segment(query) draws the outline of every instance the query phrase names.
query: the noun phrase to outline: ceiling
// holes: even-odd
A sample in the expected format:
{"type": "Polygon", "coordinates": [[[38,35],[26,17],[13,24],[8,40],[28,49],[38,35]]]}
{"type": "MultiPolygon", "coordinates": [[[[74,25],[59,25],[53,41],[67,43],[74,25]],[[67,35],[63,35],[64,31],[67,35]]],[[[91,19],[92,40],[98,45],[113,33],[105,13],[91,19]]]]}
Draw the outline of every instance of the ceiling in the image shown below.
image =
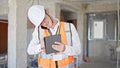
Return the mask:
{"type": "Polygon", "coordinates": [[[101,1],[119,1],[117,0],[62,0],[65,1],[71,1],[82,2],[90,2],[101,1]]]}
{"type": "MultiPolygon", "coordinates": [[[[109,2],[118,2],[118,0],[61,0],[61,1],[68,1],[73,3],[76,4],[77,6],[80,6],[80,4],[90,4],[90,3],[94,3],[95,2],[95,3],[102,3],[103,2],[109,3],[109,2]]],[[[7,6],[8,5],[8,1],[11,1],[11,0],[0,0],[0,6],[7,6]]],[[[35,0],[27,0],[27,1],[35,1],[35,0]]],[[[40,1],[45,1],[45,0],[39,0],[39,3],[40,1]]],[[[57,1],[57,0],[53,0],[53,1],[57,1]]],[[[46,1],[49,1],[49,0],[46,0],[46,1]]],[[[37,0],[36,1],[37,1],[37,0]]],[[[59,1],[59,0],[58,0],[59,1]]]]}
{"type": "Polygon", "coordinates": [[[87,3],[100,2],[118,2],[118,0],[62,0],[65,1],[69,1],[75,3],[87,3]]]}
{"type": "MultiPolygon", "coordinates": [[[[66,1],[79,2],[90,2],[103,1],[119,1],[117,0],[64,0],[62,1],[66,1]]],[[[9,0],[0,0],[0,4],[3,3],[8,3],[9,0]]],[[[43,0],[38,0],[41,1],[43,0]]],[[[28,1],[29,1],[30,0],[28,0],[28,1]]],[[[46,1],[47,1],[48,0],[46,0],[46,1]]]]}

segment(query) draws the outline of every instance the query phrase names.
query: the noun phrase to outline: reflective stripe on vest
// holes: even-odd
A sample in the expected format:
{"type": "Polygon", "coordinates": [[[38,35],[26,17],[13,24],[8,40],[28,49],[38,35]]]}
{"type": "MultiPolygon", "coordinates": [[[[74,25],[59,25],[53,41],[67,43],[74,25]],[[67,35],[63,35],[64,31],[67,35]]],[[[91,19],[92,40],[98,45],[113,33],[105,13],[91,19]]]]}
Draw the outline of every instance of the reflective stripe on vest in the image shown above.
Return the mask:
{"type": "MultiPolygon", "coordinates": [[[[47,68],[50,67],[48,68],[55,67],[55,61],[53,61],[53,59],[42,58],[38,58],[38,64],[43,67],[47,68]]],[[[68,58],[63,58],[63,59],[58,61],[58,66],[61,67],[69,65],[73,62],[74,59],[73,56],[69,56],[68,58]]]]}
{"type": "MultiPolygon", "coordinates": [[[[38,57],[38,66],[42,66],[44,68],[49,68],[53,67],[51,68],[55,67],[55,61],[52,60],[54,59],[47,57],[49,58],[46,58],[38,57]]],[[[66,66],[67,66],[71,64],[73,62],[74,58],[73,56],[68,56],[70,57],[66,57],[61,60],[58,61],[58,66],[60,67],[63,66],[61,67],[66,66]]],[[[67,42],[66,31],[65,32],[64,22],[61,22],[60,25],[60,30],[61,38],[61,42],[65,44],[66,46],[67,42]]],[[[48,31],[49,30],[44,29],[44,37],[49,36],[50,35],[48,31]]]]}

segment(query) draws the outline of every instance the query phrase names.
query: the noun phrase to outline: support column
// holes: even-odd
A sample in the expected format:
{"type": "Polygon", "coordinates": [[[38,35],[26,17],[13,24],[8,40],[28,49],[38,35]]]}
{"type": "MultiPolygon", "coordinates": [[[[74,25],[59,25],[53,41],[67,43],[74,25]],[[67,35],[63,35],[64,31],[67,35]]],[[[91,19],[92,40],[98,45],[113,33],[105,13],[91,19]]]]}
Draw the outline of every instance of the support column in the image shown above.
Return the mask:
{"type": "Polygon", "coordinates": [[[27,55],[26,51],[27,43],[27,18],[26,11],[27,3],[26,1],[28,0],[9,0],[8,5],[9,3],[8,8],[9,6],[8,19],[8,68],[27,68],[27,55]]]}

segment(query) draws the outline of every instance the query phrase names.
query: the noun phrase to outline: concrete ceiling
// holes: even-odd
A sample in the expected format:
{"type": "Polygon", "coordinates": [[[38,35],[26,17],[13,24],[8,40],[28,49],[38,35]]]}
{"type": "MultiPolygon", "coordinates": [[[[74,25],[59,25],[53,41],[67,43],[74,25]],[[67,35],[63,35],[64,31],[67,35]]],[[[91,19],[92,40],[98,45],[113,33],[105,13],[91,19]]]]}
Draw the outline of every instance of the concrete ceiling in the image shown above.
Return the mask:
{"type": "Polygon", "coordinates": [[[94,4],[99,3],[99,4],[108,3],[106,4],[111,3],[116,3],[116,5],[118,1],[120,1],[120,0],[63,0],[64,1],[68,1],[74,4],[76,4],[76,6],[81,7],[81,3],[83,5],[93,4],[94,2],[94,4]]]}
{"type": "MultiPolygon", "coordinates": [[[[111,1],[115,2],[119,0],[62,0],[64,1],[68,1],[77,2],[81,3],[82,2],[87,3],[92,2],[103,1],[107,1],[105,2],[111,1]]],[[[8,0],[0,0],[0,5],[7,4],[8,2],[8,0]]],[[[38,0],[40,1],[42,0],[38,0]]],[[[48,1],[49,1],[50,0],[48,0],[48,1]]]]}
{"type": "Polygon", "coordinates": [[[69,1],[80,2],[91,2],[102,1],[119,1],[117,0],[62,0],[65,1],[69,1]]]}
{"type": "Polygon", "coordinates": [[[89,3],[95,3],[93,2],[97,3],[102,2],[106,3],[104,2],[108,3],[113,2],[118,2],[118,0],[62,0],[64,1],[68,1],[74,3],[79,4],[83,3],[81,4],[86,3],[88,4],[89,3]]]}

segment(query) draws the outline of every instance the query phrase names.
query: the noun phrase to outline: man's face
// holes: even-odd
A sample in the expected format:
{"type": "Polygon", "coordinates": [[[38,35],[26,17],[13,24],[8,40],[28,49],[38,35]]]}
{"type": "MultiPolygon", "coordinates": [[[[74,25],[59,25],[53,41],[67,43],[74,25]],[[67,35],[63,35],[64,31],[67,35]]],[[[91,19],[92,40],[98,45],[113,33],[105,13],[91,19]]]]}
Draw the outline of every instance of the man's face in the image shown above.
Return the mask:
{"type": "Polygon", "coordinates": [[[49,28],[53,27],[52,26],[52,21],[50,17],[46,14],[44,19],[41,24],[41,26],[49,28]]]}

